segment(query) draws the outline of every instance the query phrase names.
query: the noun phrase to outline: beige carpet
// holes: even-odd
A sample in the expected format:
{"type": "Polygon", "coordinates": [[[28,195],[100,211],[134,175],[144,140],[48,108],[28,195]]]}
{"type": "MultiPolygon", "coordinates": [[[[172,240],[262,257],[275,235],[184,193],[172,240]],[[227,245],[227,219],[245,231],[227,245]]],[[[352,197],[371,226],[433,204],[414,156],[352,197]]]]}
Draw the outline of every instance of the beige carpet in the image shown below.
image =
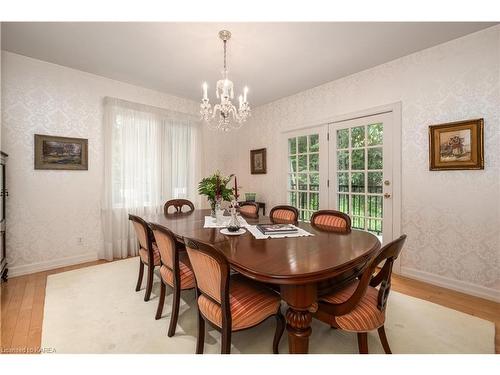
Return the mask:
{"type": "MultiPolygon", "coordinates": [[[[134,292],[138,269],[138,258],[124,260],[48,276],[42,336],[42,347],[54,348],[57,353],[194,353],[196,337],[196,307],[193,292],[183,293],[176,335],[171,339],[166,334],[171,310],[171,293],[167,296],[162,319],[156,321],[154,317],[158,302],[159,280],[155,280],[152,297],[149,302],[143,302],[144,288],[139,292],[134,292]]],[[[391,292],[387,310],[386,331],[393,353],[494,353],[494,323],[395,292],[391,292]]],[[[314,321],[310,345],[310,353],[357,353],[356,335],[331,329],[322,323],[314,321]]],[[[272,318],[256,328],[233,334],[232,353],[270,353],[275,324],[272,318]]],[[[220,349],[220,334],[211,328],[206,335],[205,353],[217,353],[220,349]]],[[[376,333],[369,333],[369,349],[371,353],[384,353],[376,333]]],[[[288,353],[286,331],[280,345],[280,353],[288,353]]]]}

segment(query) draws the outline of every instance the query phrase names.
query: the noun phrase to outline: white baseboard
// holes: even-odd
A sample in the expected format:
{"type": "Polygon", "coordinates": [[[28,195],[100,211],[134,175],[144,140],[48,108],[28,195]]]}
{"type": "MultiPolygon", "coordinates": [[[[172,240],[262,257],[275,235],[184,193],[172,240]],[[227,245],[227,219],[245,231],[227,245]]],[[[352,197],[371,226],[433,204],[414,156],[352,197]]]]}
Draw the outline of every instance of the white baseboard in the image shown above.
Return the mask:
{"type": "Polygon", "coordinates": [[[8,276],[11,277],[19,276],[49,270],[62,267],[83,263],[97,260],[98,258],[97,253],[93,252],[91,253],[87,253],[71,257],[55,259],[55,260],[44,261],[40,262],[17,266],[11,267],[8,266],[9,270],[8,276]]]}
{"type": "Polygon", "coordinates": [[[401,267],[400,275],[404,276],[425,282],[442,287],[465,293],[497,302],[500,302],[500,290],[498,290],[481,286],[458,280],[453,279],[406,267],[401,267]]]}

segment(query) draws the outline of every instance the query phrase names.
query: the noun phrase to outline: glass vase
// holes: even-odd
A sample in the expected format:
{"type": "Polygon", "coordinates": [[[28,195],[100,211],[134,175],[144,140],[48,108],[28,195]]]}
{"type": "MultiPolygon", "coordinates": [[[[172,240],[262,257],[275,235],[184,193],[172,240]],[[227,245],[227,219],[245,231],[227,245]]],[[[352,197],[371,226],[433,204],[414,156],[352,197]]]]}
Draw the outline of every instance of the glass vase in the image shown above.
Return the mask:
{"type": "Polygon", "coordinates": [[[222,199],[219,198],[211,202],[211,217],[216,218],[216,211],[221,209],[222,203],[222,199]]]}
{"type": "Polygon", "coordinates": [[[214,218],[216,217],[216,211],[215,213],[216,207],[216,203],[215,201],[211,201],[210,203],[211,207],[211,217],[214,218]]]}

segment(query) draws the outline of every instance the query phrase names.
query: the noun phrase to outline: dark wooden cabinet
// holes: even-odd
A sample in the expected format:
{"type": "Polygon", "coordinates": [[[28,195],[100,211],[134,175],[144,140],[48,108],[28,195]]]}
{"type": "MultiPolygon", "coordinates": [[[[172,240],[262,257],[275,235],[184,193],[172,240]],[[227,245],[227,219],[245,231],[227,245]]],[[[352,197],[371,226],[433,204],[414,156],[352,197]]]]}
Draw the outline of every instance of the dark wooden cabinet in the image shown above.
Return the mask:
{"type": "Polygon", "coordinates": [[[6,198],[8,197],[8,193],[6,181],[6,163],[8,155],[0,151],[0,254],[1,258],[0,265],[0,269],[1,281],[7,281],[7,276],[8,272],[6,254],[7,249],[6,248],[6,198]]]}

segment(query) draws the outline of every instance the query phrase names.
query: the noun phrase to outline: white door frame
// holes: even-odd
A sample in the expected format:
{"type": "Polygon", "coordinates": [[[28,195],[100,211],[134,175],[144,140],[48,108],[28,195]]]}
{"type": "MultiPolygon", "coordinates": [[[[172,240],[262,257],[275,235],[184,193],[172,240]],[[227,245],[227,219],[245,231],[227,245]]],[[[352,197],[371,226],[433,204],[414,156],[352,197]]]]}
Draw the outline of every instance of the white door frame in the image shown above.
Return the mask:
{"type": "MultiPolygon", "coordinates": [[[[367,109],[329,117],[305,124],[299,124],[291,129],[281,132],[284,134],[296,132],[300,130],[310,130],[313,128],[319,128],[323,127],[328,128],[328,124],[381,114],[388,113],[392,113],[392,122],[393,126],[392,133],[392,166],[393,170],[392,177],[392,207],[393,211],[392,226],[393,239],[398,238],[401,234],[401,217],[402,195],[402,183],[401,179],[402,167],[401,163],[402,153],[401,147],[402,145],[402,102],[396,102],[385,105],[374,107],[367,109]]],[[[393,266],[393,270],[396,274],[401,272],[400,258],[398,258],[393,266]]],[[[285,153],[282,160],[287,160],[287,153],[285,153]]],[[[284,164],[285,171],[287,171],[286,161],[284,164]]],[[[331,134],[330,141],[333,137],[331,134]]]]}

